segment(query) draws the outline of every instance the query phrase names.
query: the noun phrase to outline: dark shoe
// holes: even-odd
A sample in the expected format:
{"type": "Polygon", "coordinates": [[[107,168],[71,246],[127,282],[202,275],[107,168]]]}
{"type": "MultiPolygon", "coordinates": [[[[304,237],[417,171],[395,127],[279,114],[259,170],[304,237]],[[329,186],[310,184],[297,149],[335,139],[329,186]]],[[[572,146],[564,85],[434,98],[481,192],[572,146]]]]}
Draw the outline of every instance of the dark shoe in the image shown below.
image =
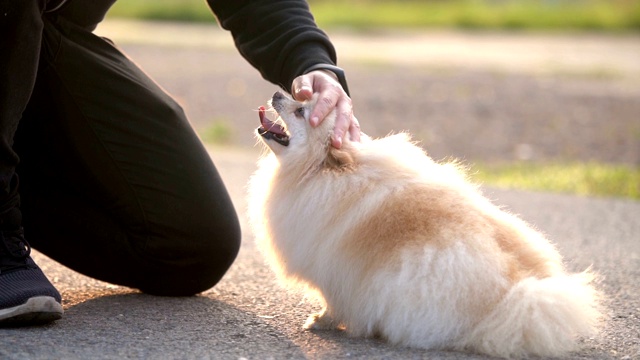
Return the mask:
{"type": "Polygon", "coordinates": [[[0,326],[19,326],[44,324],[61,318],[63,313],[60,294],[30,257],[30,246],[24,238],[22,227],[18,226],[18,230],[7,231],[5,225],[0,231],[0,326]]]}

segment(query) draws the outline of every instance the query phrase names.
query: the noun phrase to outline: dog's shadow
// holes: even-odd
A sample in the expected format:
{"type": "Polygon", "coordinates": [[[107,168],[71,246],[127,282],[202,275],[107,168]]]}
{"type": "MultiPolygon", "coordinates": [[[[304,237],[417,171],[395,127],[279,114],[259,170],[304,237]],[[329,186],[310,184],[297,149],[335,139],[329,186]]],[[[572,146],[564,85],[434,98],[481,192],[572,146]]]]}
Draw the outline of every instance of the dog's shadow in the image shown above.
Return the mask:
{"type": "Polygon", "coordinates": [[[490,360],[496,358],[485,355],[443,350],[428,350],[399,346],[395,346],[378,336],[366,338],[356,337],[352,337],[342,328],[329,330],[304,330],[321,340],[316,341],[333,344],[334,352],[328,351],[325,358],[334,358],[345,357],[369,359],[440,359],[471,360],[490,360]]]}

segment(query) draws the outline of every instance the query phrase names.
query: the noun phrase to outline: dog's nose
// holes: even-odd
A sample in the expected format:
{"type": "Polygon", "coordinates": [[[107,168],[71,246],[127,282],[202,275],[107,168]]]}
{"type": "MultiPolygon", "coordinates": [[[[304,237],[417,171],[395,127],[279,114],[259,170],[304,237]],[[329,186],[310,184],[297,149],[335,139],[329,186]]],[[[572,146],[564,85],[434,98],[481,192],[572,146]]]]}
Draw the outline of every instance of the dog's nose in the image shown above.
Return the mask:
{"type": "Polygon", "coordinates": [[[275,102],[282,100],[285,98],[284,94],[283,94],[279,91],[277,92],[275,92],[272,97],[272,101],[275,102]]]}

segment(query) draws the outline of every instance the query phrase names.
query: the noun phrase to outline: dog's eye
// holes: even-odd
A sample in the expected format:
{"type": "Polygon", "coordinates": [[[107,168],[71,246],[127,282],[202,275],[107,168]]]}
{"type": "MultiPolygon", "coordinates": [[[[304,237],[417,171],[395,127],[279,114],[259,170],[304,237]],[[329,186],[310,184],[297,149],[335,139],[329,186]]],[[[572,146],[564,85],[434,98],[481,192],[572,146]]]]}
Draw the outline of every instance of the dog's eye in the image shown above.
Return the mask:
{"type": "Polygon", "coordinates": [[[295,115],[295,116],[303,118],[305,113],[305,108],[303,107],[299,107],[301,108],[297,108],[294,113],[295,115]]]}

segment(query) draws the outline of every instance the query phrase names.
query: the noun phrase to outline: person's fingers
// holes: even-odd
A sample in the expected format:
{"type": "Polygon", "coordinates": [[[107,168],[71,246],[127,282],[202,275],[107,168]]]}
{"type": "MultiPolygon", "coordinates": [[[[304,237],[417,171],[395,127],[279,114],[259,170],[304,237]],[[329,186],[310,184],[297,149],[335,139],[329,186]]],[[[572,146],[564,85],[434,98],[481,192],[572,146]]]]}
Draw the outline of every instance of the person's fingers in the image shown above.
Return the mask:
{"type": "Polygon", "coordinates": [[[314,107],[310,116],[310,124],[315,127],[329,114],[336,108],[338,103],[341,98],[342,89],[340,87],[332,86],[325,86],[317,92],[319,92],[318,99],[314,107]]]}
{"type": "Polygon", "coordinates": [[[350,140],[356,142],[360,142],[360,139],[361,131],[359,123],[356,117],[352,115],[352,121],[349,128],[349,132],[350,140]]]}
{"type": "Polygon", "coordinates": [[[331,139],[332,145],[337,148],[341,147],[346,135],[349,134],[351,140],[355,141],[353,133],[358,132],[357,137],[359,140],[359,126],[353,115],[351,101],[348,97],[345,96],[339,100],[335,107],[336,111],[336,118],[333,133],[331,139]],[[353,127],[357,127],[357,130],[354,130],[353,127]]]}
{"type": "Polygon", "coordinates": [[[298,101],[303,101],[311,99],[313,92],[313,85],[312,76],[306,75],[299,76],[295,78],[292,84],[292,94],[294,98],[298,101]]]}

